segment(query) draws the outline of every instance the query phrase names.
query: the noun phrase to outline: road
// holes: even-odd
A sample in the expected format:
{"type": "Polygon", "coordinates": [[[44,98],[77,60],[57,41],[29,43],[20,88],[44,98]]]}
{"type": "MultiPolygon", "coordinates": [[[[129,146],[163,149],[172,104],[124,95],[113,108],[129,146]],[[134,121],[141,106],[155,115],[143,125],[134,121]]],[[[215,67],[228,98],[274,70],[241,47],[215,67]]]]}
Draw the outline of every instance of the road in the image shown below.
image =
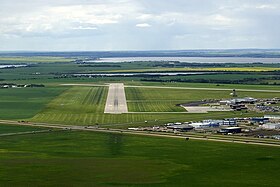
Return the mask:
{"type": "Polygon", "coordinates": [[[37,127],[41,127],[59,129],[69,130],[88,131],[93,132],[114,133],[119,133],[131,135],[146,136],[158,137],[169,138],[175,138],[184,139],[188,138],[191,140],[214,141],[213,142],[235,143],[242,144],[254,145],[267,146],[280,147],[280,141],[264,141],[257,139],[251,139],[253,138],[248,139],[239,137],[237,138],[232,137],[232,139],[229,139],[229,137],[213,137],[209,136],[207,137],[203,137],[200,135],[192,135],[194,134],[189,135],[165,133],[156,132],[136,131],[120,129],[116,129],[100,128],[84,126],[74,126],[58,124],[38,123],[32,123],[30,122],[26,123],[22,123],[14,121],[0,120],[0,124],[8,124],[21,125],[37,127]]]}
{"type": "MultiPolygon", "coordinates": [[[[228,89],[214,88],[205,88],[187,87],[174,87],[156,86],[141,86],[125,85],[125,87],[142,88],[162,89],[171,89],[188,90],[197,90],[220,91],[232,91],[232,89],[228,89]]],[[[251,89],[236,89],[237,91],[256,92],[261,92],[276,93],[280,93],[280,90],[269,90],[251,89]]],[[[62,84],[60,85],[67,86],[98,86],[105,87],[110,85],[104,84],[105,85],[95,84],[62,84]]]]}
{"type": "Polygon", "coordinates": [[[128,111],[126,99],[124,87],[124,84],[120,83],[109,84],[109,89],[104,113],[117,114],[127,113],[128,111]]]}

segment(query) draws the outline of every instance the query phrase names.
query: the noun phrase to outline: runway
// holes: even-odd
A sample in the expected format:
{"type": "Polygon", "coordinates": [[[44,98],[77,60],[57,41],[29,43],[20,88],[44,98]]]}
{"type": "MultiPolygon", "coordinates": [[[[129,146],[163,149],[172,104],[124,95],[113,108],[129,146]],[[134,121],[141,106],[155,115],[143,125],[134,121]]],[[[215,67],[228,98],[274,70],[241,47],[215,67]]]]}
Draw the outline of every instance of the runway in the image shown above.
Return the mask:
{"type": "Polygon", "coordinates": [[[109,89],[107,99],[104,113],[117,114],[128,113],[128,110],[126,100],[125,92],[123,83],[115,83],[109,85],[109,89]]]}

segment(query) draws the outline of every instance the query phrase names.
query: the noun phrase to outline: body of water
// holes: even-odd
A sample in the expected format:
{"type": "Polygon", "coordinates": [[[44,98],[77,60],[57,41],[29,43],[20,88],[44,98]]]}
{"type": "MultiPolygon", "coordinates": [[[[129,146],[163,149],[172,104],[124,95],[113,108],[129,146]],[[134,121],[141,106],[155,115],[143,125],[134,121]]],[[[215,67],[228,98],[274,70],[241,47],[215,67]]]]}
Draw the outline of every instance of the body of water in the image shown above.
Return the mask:
{"type": "Polygon", "coordinates": [[[87,76],[85,77],[94,76],[112,77],[117,76],[141,76],[145,75],[150,76],[171,76],[188,75],[195,75],[212,74],[216,74],[220,72],[165,72],[163,73],[104,73],[98,74],[98,73],[80,74],[72,74],[75,76],[87,76]]]}
{"type": "Polygon", "coordinates": [[[252,58],[232,57],[127,57],[123,58],[102,58],[91,62],[111,62],[115,63],[120,62],[126,62],[145,61],[175,61],[193,63],[280,63],[280,58],[252,58]]]}
{"type": "Polygon", "coordinates": [[[14,68],[23,67],[27,67],[27,65],[0,65],[0,69],[9,68],[14,68]]]}

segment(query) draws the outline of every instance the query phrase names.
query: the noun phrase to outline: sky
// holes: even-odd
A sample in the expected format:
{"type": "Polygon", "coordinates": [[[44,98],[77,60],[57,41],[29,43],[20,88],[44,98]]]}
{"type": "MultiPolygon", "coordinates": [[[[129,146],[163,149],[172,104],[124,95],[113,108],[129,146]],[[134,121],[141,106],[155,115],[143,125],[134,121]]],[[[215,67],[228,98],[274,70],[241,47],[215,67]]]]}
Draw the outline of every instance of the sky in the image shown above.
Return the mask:
{"type": "Polygon", "coordinates": [[[89,51],[132,50],[172,50],[195,49],[226,49],[249,48],[280,48],[280,0],[35,0],[0,0],[0,51],[28,50],[35,51],[89,51]]]}

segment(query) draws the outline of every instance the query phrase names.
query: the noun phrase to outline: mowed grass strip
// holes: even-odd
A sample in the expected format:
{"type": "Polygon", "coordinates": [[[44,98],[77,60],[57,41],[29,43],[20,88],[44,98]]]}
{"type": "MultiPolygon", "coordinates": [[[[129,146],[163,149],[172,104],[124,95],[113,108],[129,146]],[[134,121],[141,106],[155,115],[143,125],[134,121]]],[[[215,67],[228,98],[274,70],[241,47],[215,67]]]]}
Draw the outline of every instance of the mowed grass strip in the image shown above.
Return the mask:
{"type": "Polygon", "coordinates": [[[93,120],[97,117],[96,114],[102,114],[104,111],[105,103],[107,95],[107,87],[74,87],[69,89],[63,93],[58,97],[48,104],[48,106],[40,113],[35,116],[32,120],[38,121],[53,122],[69,123],[74,124],[72,123],[92,124],[92,120],[93,120]]]}
{"type": "MultiPolygon", "coordinates": [[[[231,98],[230,91],[201,90],[190,90],[170,89],[148,88],[140,88],[126,87],[126,94],[128,106],[130,112],[183,112],[185,111],[182,107],[178,106],[179,104],[188,103],[187,102],[213,99],[217,100],[222,99],[226,99],[231,98]]],[[[251,92],[244,92],[238,91],[239,97],[245,97],[250,96],[248,97],[265,98],[270,98],[277,97],[278,93],[273,93],[251,92]]]]}
{"type": "Polygon", "coordinates": [[[128,107],[129,111],[134,112],[186,112],[186,111],[183,107],[177,106],[176,105],[181,102],[171,101],[128,101],[128,107]]]}
{"type": "Polygon", "coordinates": [[[11,119],[15,120],[20,119],[30,118],[32,117],[42,110],[50,101],[61,93],[67,88],[64,87],[47,87],[43,88],[20,88],[0,89],[0,119],[11,119]]]}
{"type": "Polygon", "coordinates": [[[57,186],[174,186],[211,187],[222,186],[233,187],[237,186],[242,187],[252,186],[259,187],[266,186],[275,187],[279,186],[280,179],[278,178],[280,167],[279,162],[280,155],[279,148],[261,146],[213,142],[166,138],[135,136],[119,134],[84,132],[63,131],[46,134],[37,134],[23,135],[19,137],[0,137],[0,151],[1,157],[0,168],[0,186],[57,186]]]}
{"type": "MultiPolygon", "coordinates": [[[[111,114],[104,114],[104,109],[108,91],[108,87],[72,87],[50,102],[44,110],[31,119],[31,121],[38,122],[43,122],[76,125],[96,125],[96,124],[123,128],[147,125],[145,121],[154,125],[177,121],[197,121],[205,119],[220,119],[230,117],[239,117],[258,116],[263,114],[235,112],[212,112],[208,114],[184,114],[180,113],[166,114],[155,114],[151,113],[139,114],[123,114],[119,115],[111,114]]],[[[128,105],[130,112],[186,112],[183,108],[176,106],[177,104],[206,99],[213,99],[230,98],[230,91],[218,91],[196,90],[161,89],[149,88],[125,88],[128,105]]],[[[260,98],[276,97],[279,93],[246,92],[239,92],[240,97],[249,96],[260,98]]]]}

